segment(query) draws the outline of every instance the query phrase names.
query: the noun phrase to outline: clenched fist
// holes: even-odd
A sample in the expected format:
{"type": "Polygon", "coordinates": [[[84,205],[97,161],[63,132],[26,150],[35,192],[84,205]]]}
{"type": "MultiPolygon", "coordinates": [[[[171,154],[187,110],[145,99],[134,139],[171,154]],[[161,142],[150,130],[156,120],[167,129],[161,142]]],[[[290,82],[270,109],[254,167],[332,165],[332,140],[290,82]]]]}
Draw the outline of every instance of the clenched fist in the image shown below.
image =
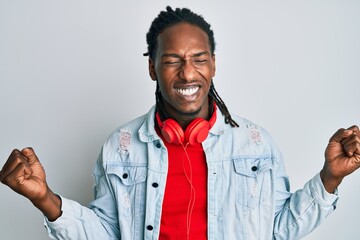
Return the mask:
{"type": "Polygon", "coordinates": [[[16,149],[12,151],[8,159],[0,172],[0,181],[11,188],[11,189],[27,198],[48,217],[49,220],[56,220],[61,214],[61,200],[51,191],[47,185],[45,172],[37,156],[32,148],[25,148],[20,151],[16,149]]]}
{"type": "Polygon", "coordinates": [[[347,129],[339,129],[330,139],[327,147],[325,153],[325,163],[320,175],[325,187],[328,192],[334,192],[336,188],[341,182],[344,177],[350,174],[356,170],[360,167],[360,132],[358,126],[353,126],[347,129]]]}

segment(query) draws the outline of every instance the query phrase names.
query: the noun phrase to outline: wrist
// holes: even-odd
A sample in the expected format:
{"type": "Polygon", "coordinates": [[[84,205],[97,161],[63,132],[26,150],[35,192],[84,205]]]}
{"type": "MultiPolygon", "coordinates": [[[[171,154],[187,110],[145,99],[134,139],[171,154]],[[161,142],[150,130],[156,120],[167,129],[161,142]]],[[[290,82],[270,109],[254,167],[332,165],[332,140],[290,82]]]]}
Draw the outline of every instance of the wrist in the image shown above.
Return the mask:
{"type": "Polygon", "coordinates": [[[343,179],[344,178],[339,178],[335,177],[328,173],[327,172],[326,170],[322,169],[320,173],[320,177],[324,187],[326,191],[330,193],[334,193],[336,189],[341,183],[343,179]]]}
{"type": "Polygon", "coordinates": [[[37,208],[47,217],[49,221],[54,221],[59,217],[60,217],[62,213],[61,208],[61,198],[53,193],[49,188],[48,188],[47,192],[43,198],[42,199],[32,200],[33,205],[37,208]]]}

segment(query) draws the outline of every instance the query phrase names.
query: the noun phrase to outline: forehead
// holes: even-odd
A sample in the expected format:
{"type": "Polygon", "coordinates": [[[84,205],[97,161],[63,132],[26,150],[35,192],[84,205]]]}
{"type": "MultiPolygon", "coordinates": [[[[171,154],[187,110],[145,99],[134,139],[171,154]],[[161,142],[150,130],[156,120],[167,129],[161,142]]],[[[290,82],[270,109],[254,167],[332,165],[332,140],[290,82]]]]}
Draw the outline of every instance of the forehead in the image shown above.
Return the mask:
{"type": "Polygon", "coordinates": [[[184,54],[199,51],[206,51],[210,53],[210,46],[207,34],[200,28],[196,26],[192,25],[188,23],[180,23],[165,29],[158,37],[158,45],[157,54],[161,54],[169,52],[175,52],[179,54],[184,54]]]}

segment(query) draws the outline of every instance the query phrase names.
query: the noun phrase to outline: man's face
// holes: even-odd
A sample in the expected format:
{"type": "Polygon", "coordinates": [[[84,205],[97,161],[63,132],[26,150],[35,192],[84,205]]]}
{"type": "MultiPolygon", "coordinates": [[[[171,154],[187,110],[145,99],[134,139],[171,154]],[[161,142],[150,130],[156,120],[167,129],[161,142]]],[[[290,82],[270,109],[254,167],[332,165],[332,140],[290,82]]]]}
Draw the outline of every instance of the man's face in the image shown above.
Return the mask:
{"type": "Polygon", "coordinates": [[[169,115],[177,120],[183,120],[187,118],[201,117],[208,118],[208,94],[212,78],[215,74],[215,56],[211,52],[207,34],[202,30],[199,27],[185,23],[181,23],[164,30],[158,37],[158,46],[155,61],[149,60],[149,69],[151,78],[158,81],[159,86],[163,99],[165,109],[169,115]]]}

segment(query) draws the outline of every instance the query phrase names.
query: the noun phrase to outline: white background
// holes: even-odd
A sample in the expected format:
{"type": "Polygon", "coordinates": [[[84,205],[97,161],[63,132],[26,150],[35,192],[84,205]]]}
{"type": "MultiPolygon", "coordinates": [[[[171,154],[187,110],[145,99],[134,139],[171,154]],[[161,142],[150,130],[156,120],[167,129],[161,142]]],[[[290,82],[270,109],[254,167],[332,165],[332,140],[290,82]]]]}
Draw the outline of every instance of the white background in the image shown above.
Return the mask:
{"type": "MultiPolygon", "coordinates": [[[[214,80],[218,91],[230,110],[263,126],[272,134],[285,156],[287,171],[291,181],[293,191],[299,188],[322,168],[323,162],[323,153],[329,138],[338,128],[360,124],[360,1],[349,1],[314,0],[294,1],[147,1],[98,1],[0,0],[0,166],[4,164],[13,148],[34,147],[46,170],[49,185],[56,192],[87,205],[92,198],[92,170],[99,151],[110,132],[123,123],[147,111],[154,102],[155,83],[150,80],[147,70],[147,59],[141,55],[146,49],[145,35],[153,18],[168,5],[175,7],[188,7],[204,16],[214,29],[216,42],[217,73],[214,80]]],[[[5,240],[20,239],[48,239],[42,223],[42,214],[26,199],[13,192],[6,186],[0,184],[0,238],[5,240]]],[[[360,235],[358,216],[360,212],[360,172],[356,172],[345,180],[339,190],[341,198],[336,213],[305,239],[358,239],[360,235]]]]}

